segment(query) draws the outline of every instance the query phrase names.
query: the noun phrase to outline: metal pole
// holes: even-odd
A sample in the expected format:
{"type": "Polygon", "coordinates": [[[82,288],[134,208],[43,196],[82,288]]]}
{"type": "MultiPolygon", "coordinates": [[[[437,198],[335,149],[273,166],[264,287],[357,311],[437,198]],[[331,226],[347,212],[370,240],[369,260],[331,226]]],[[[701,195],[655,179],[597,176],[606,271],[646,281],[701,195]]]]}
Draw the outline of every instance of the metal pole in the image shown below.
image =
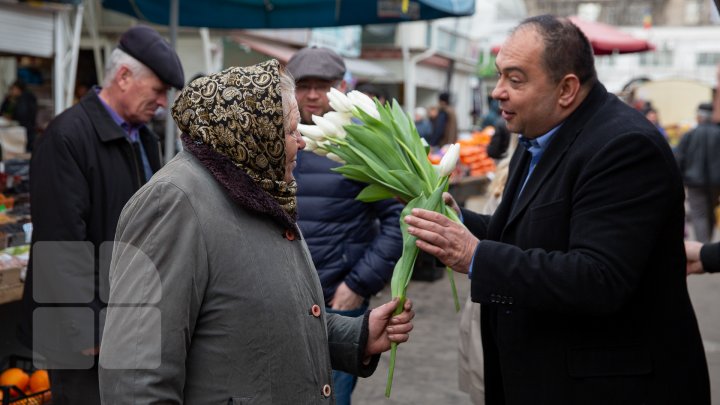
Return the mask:
{"type": "Polygon", "coordinates": [[[212,64],[211,47],[212,45],[210,40],[209,29],[205,27],[199,29],[199,33],[202,41],[203,52],[205,63],[205,67],[204,74],[206,75],[210,74],[214,72],[212,64]]]}
{"type": "MultiPolygon", "coordinates": [[[[173,87],[168,92],[168,105],[166,111],[165,142],[165,147],[164,160],[166,164],[175,155],[176,127],[171,115],[171,107],[177,93],[173,87]]],[[[171,0],[170,9],[170,43],[172,48],[176,50],[177,42],[177,34],[179,21],[179,0],[171,0]]]]}
{"type": "Polygon", "coordinates": [[[73,101],[75,86],[80,43],[80,39],[82,30],[82,24],[84,9],[83,4],[78,4],[76,8],[75,22],[73,28],[73,35],[71,53],[71,57],[69,63],[69,69],[65,91],[66,96],[65,105],[67,107],[71,106],[73,101]]]}
{"type": "Polygon", "coordinates": [[[97,80],[99,85],[102,85],[104,81],[104,62],[101,56],[100,41],[98,31],[96,8],[96,0],[84,0],[86,4],[87,13],[86,26],[91,36],[95,66],[97,80]]]}
{"type": "Polygon", "coordinates": [[[55,115],[59,115],[64,109],[64,99],[63,94],[65,77],[66,53],[65,19],[64,18],[66,11],[56,11],[54,14],[54,29],[55,33],[54,44],[55,48],[54,63],[53,88],[54,110],[55,115]]]}
{"type": "Polygon", "coordinates": [[[403,27],[402,40],[402,48],[405,79],[405,87],[404,91],[405,97],[405,111],[413,116],[416,105],[416,67],[417,63],[435,54],[437,47],[436,28],[431,22],[427,22],[427,29],[430,30],[430,43],[427,49],[421,53],[411,56],[408,41],[407,26],[403,27]]]}

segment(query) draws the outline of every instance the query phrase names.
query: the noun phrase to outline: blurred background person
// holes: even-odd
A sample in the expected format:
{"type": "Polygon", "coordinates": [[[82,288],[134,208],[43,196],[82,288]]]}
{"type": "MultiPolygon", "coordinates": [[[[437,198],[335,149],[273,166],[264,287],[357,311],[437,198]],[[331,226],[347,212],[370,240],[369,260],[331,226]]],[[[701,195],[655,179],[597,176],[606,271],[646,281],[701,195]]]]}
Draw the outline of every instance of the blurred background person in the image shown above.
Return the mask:
{"type": "Polygon", "coordinates": [[[497,161],[501,160],[513,152],[508,150],[511,143],[512,134],[508,130],[504,119],[498,117],[494,124],[494,133],[487,147],[487,155],[497,161]]]}
{"type": "Polygon", "coordinates": [[[414,122],[419,135],[427,141],[432,133],[432,124],[429,120],[427,110],[423,107],[417,107],[414,112],[414,122]]]}
{"type": "Polygon", "coordinates": [[[648,107],[644,112],[645,117],[650,121],[663,136],[668,142],[669,140],[668,135],[664,127],[660,123],[658,112],[652,107],[648,107]]]}
{"type": "Polygon", "coordinates": [[[702,243],[711,242],[716,224],[715,212],[720,194],[720,126],[712,122],[712,115],[713,111],[711,103],[701,103],[697,110],[697,126],[683,136],[674,151],[687,191],[687,199],[690,212],[688,216],[693,227],[696,240],[702,243]]]}
{"type": "Polygon", "coordinates": [[[456,142],[458,138],[457,117],[454,109],[450,104],[450,94],[447,92],[443,92],[438,95],[437,115],[433,121],[433,131],[428,142],[431,146],[436,146],[440,147],[447,144],[452,144],[456,142]]]}
{"type": "Polygon", "coordinates": [[[377,98],[379,102],[383,105],[386,103],[387,99],[386,93],[378,86],[371,83],[362,83],[356,86],[355,90],[359,91],[367,95],[372,98],[377,98]]]}
{"type": "MultiPolygon", "coordinates": [[[[480,321],[481,313],[481,304],[473,302],[469,293],[461,313],[459,325],[458,368],[458,378],[460,390],[469,394],[471,400],[474,405],[485,405],[484,361],[480,321]]],[[[508,144],[505,155],[497,164],[494,177],[486,189],[485,201],[479,213],[488,215],[492,215],[499,205],[508,179],[510,161],[518,143],[518,136],[508,137],[508,144]]],[[[503,123],[504,131],[511,135],[503,123]]]]}
{"type": "Polygon", "coordinates": [[[8,119],[16,121],[26,130],[26,148],[27,152],[31,152],[35,141],[36,130],[37,102],[35,95],[28,89],[24,81],[17,79],[11,86],[8,94],[3,101],[0,107],[0,114],[8,119]]]}
{"type": "Polygon", "coordinates": [[[687,275],[693,274],[714,273],[720,272],[720,242],[703,244],[696,241],[686,241],[685,244],[687,260],[687,275]]]}
{"type": "MultiPolygon", "coordinates": [[[[402,252],[402,238],[399,225],[399,216],[404,206],[392,199],[366,203],[354,199],[367,184],[349,180],[331,170],[341,164],[314,153],[300,151],[294,173],[298,186],[298,223],[311,253],[323,290],[326,308],[328,312],[354,317],[362,316],[367,310],[370,297],[383,289],[391,277],[395,264],[402,252]]],[[[296,81],[296,97],[303,124],[313,124],[312,115],[321,116],[331,110],[327,94],[332,86],[343,92],[347,87],[343,79],[346,69],[343,59],[332,50],[312,47],[299,50],[288,62],[287,68],[296,81]]],[[[333,374],[334,389],[338,404],[349,404],[357,379],[354,375],[337,370],[333,374]]]]}

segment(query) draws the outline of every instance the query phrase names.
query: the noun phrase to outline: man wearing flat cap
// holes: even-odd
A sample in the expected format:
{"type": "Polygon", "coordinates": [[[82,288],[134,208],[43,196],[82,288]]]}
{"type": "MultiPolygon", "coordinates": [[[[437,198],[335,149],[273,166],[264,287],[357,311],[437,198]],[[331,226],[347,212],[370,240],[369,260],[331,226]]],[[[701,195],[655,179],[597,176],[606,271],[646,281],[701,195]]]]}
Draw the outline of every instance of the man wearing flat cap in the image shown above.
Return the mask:
{"type": "MultiPolygon", "coordinates": [[[[293,173],[299,188],[297,193],[299,226],[305,238],[322,285],[327,311],[347,316],[363,316],[367,310],[370,297],[381,290],[390,279],[395,263],[402,253],[402,238],[399,226],[399,217],[403,206],[394,200],[386,200],[373,203],[364,203],[354,199],[366,185],[346,179],[331,169],[340,165],[315,153],[299,151],[297,158],[297,165],[293,173]]],[[[287,69],[293,76],[296,82],[296,97],[303,124],[313,124],[312,115],[321,116],[331,110],[327,94],[332,86],[344,92],[347,84],[342,80],[346,71],[343,59],[330,49],[312,47],[299,50],[288,62],[287,69]]],[[[334,391],[338,405],[349,404],[357,376],[333,370],[334,391]]]]}
{"type": "Polygon", "coordinates": [[[684,135],[674,151],[676,159],[680,168],[687,191],[687,199],[689,210],[688,216],[693,226],[696,240],[702,243],[706,243],[712,240],[716,222],[715,212],[720,196],[720,151],[720,126],[712,122],[713,106],[710,102],[699,104],[696,115],[697,126],[684,135]]]}
{"type": "Polygon", "coordinates": [[[156,31],[146,26],[136,26],[123,33],[108,62],[103,86],[93,88],[78,103],[55,118],[37,143],[31,162],[31,213],[33,220],[32,249],[23,300],[25,314],[19,332],[20,338],[33,348],[35,355],[46,358],[53,390],[53,404],[100,404],[98,388],[97,357],[107,298],[108,266],[116,227],[122,208],[130,198],[161,167],[160,140],[146,125],[160,108],[168,108],[167,92],[170,87],[182,88],[184,81],[183,69],[176,53],[156,31]]]}

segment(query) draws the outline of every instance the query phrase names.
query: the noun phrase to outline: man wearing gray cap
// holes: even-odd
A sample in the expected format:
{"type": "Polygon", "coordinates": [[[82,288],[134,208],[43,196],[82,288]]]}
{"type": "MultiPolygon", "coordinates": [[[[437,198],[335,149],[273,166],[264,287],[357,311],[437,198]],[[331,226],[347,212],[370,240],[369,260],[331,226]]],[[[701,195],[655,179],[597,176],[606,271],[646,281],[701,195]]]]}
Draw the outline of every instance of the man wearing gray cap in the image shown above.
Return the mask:
{"type": "MultiPolygon", "coordinates": [[[[349,180],[330,170],[339,165],[324,157],[300,151],[297,157],[297,165],[294,173],[298,186],[298,223],[305,238],[321,282],[327,311],[349,316],[363,316],[367,309],[370,296],[382,290],[391,276],[395,263],[402,253],[402,239],[399,227],[399,216],[403,206],[394,200],[386,200],[373,203],[364,203],[354,199],[366,185],[349,180]]],[[[343,92],[347,87],[344,81],[345,67],[343,59],[332,50],[314,47],[301,49],[288,61],[287,68],[296,81],[296,97],[303,124],[312,124],[312,115],[321,116],[330,110],[327,93],[332,86],[343,92]]],[[[339,371],[333,371],[334,392],[338,404],[349,404],[353,389],[358,377],[339,371]]]]}
{"type": "Polygon", "coordinates": [[[680,168],[687,191],[687,200],[690,211],[688,215],[695,231],[695,240],[704,243],[712,241],[716,222],[715,212],[720,194],[720,140],[720,126],[712,122],[713,106],[710,102],[699,104],[697,111],[697,126],[683,136],[680,142],[674,151],[676,159],[680,168]]]}
{"type": "Polygon", "coordinates": [[[159,108],[168,108],[167,92],[170,86],[181,88],[184,83],[183,69],[176,53],[155,30],[144,26],[136,26],[123,33],[108,62],[103,87],[95,87],[76,104],[55,118],[37,144],[31,160],[31,214],[33,219],[32,250],[23,299],[25,314],[19,332],[20,338],[47,360],[55,405],[74,404],[100,404],[98,388],[97,357],[107,298],[108,259],[119,215],[126,202],[161,166],[159,139],[146,125],[159,108]]]}

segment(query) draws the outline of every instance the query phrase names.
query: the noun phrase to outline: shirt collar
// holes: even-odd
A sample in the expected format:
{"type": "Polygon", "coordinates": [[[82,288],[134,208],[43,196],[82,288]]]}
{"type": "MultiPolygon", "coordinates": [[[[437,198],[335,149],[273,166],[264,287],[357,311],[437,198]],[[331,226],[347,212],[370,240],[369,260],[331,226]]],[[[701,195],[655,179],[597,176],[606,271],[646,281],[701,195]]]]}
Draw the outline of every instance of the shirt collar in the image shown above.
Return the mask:
{"type": "Polygon", "coordinates": [[[533,155],[540,152],[544,151],[549,143],[553,136],[562,125],[561,123],[546,133],[536,138],[532,139],[527,138],[522,135],[519,135],[519,142],[523,144],[528,151],[533,155]]]}

